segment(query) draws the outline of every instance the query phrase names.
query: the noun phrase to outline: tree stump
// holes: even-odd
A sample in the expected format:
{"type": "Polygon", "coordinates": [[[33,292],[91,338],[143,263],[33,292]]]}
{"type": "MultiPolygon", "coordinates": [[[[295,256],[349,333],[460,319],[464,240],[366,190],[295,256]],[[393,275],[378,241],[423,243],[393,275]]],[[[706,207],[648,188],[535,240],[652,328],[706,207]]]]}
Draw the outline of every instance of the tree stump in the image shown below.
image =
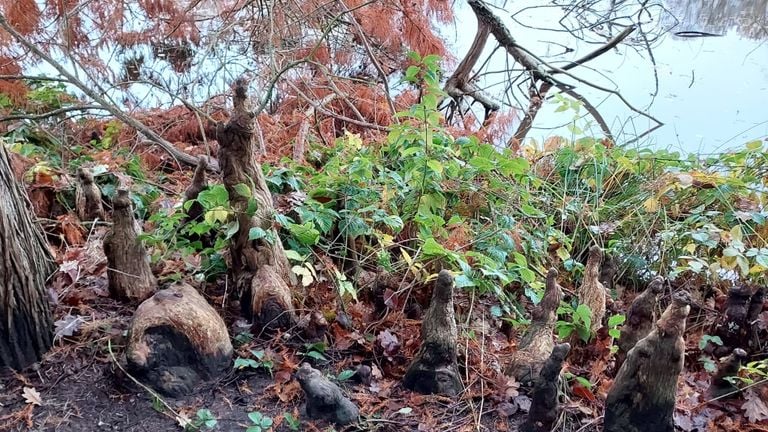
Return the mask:
{"type": "Polygon", "coordinates": [[[41,230],[33,218],[34,213],[22,187],[16,182],[9,161],[9,155],[4,146],[0,144],[0,252],[0,281],[0,332],[0,369],[7,367],[20,370],[40,360],[45,352],[50,348],[53,337],[53,324],[48,301],[49,297],[45,284],[47,278],[56,269],[47,244],[41,230]]]}
{"type": "Polygon", "coordinates": [[[157,284],[156,280],[150,269],[150,259],[144,246],[139,238],[138,225],[133,213],[130,198],[127,190],[121,188],[113,201],[112,219],[113,223],[112,229],[106,236],[103,242],[104,251],[108,261],[109,292],[112,297],[122,300],[131,301],[141,301],[147,298],[155,291],[157,284]]]}
{"type": "Polygon", "coordinates": [[[202,382],[213,378],[229,368],[233,351],[226,325],[220,316],[194,288],[184,283],[177,283],[159,291],[138,306],[130,325],[126,355],[129,370],[146,383],[164,394],[174,397],[186,395],[202,382]]]}
{"type": "Polygon", "coordinates": [[[245,316],[254,321],[254,327],[260,329],[291,328],[297,321],[292,301],[290,287],[294,285],[295,280],[277,232],[273,225],[274,213],[272,198],[261,169],[255,159],[253,113],[246,110],[247,90],[247,81],[238,78],[233,85],[234,103],[232,115],[226,124],[218,123],[208,134],[219,142],[220,147],[218,156],[224,184],[229,194],[230,202],[239,223],[239,230],[230,241],[231,268],[238,291],[241,295],[241,303],[245,316]],[[269,235],[251,239],[251,229],[261,229],[269,235]]]}
{"type": "Polygon", "coordinates": [[[602,251],[599,246],[594,245],[589,248],[589,254],[582,283],[577,292],[578,299],[579,303],[588,306],[591,312],[590,332],[594,335],[601,327],[606,308],[606,294],[605,289],[599,279],[602,259],[602,251]]]}
{"type": "Polygon", "coordinates": [[[560,414],[560,408],[558,400],[558,385],[561,371],[565,360],[570,350],[570,345],[566,343],[555,345],[543,367],[540,374],[536,380],[532,396],[532,403],[526,420],[521,429],[522,432],[550,432],[560,414]]]}
{"type": "Polygon", "coordinates": [[[307,397],[306,408],[307,416],[313,419],[324,419],[339,425],[346,425],[358,421],[359,410],[342,392],[340,388],[323,376],[321,372],[313,368],[307,363],[303,363],[295,375],[307,397]]]}
{"type": "Polygon", "coordinates": [[[656,318],[655,308],[656,310],[657,296],[664,290],[664,278],[658,275],[650,282],[645,290],[635,298],[626,315],[626,322],[622,328],[618,343],[619,348],[616,359],[616,372],[620,368],[626,358],[627,354],[635,345],[639,340],[645,337],[652,331],[656,318]]]}
{"type": "Polygon", "coordinates": [[[415,358],[409,366],[403,379],[404,387],[423,394],[439,394],[454,396],[460,393],[463,387],[458,370],[457,361],[457,328],[455,320],[453,304],[453,278],[448,270],[442,270],[438,275],[432,295],[432,299],[421,326],[421,332],[422,344],[415,358]]]}
{"type": "Polygon", "coordinates": [[[723,398],[727,395],[733,396],[737,395],[739,388],[724,378],[736,376],[742,364],[748,357],[747,352],[737,347],[721,364],[708,390],[710,397],[715,398],[723,398]]]}
{"type": "Polygon", "coordinates": [[[544,295],[540,303],[532,312],[532,322],[523,335],[508,367],[506,373],[515,377],[518,382],[525,383],[532,381],[536,378],[555,347],[553,335],[557,320],[557,310],[562,299],[562,288],[557,282],[558,271],[553,268],[548,271],[544,295]]]}
{"type": "Polygon", "coordinates": [[[657,322],[653,330],[630,350],[615,379],[606,401],[604,428],[605,432],[674,432],[673,414],[678,376],[683,368],[685,344],[683,337],[686,318],[690,310],[690,298],[688,292],[680,291],[675,294],[671,303],[657,322]]]}
{"type": "Polygon", "coordinates": [[[79,219],[83,221],[105,220],[105,211],[103,207],[101,191],[95,183],[91,171],[84,167],[80,167],[77,171],[76,196],[76,208],[79,219]]]}

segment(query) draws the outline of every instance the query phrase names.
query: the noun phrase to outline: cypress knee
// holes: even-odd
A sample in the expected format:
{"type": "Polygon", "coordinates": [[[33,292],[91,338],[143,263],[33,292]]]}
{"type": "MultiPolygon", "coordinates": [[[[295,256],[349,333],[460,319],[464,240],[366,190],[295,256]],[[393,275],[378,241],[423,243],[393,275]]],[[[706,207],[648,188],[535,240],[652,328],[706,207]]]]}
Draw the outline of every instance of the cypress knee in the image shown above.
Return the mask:
{"type": "Polygon", "coordinates": [[[738,388],[732,383],[725,378],[729,377],[733,377],[737,375],[742,363],[748,358],[746,351],[737,347],[721,364],[709,388],[709,393],[711,397],[716,398],[726,397],[726,395],[733,396],[738,393],[738,388]]]}
{"type": "Polygon", "coordinates": [[[588,306],[591,312],[591,320],[590,331],[593,336],[601,327],[606,308],[606,294],[605,289],[599,279],[602,257],[603,253],[599,246],[594,245],[589,248],[589,254],[585,270],[583,281],[577,292],[578,299],[579,303],[588,306]]]}
{"type": "Polygon", "coordinates": [[[307,363],[303,363],[295,375],[307,397],[306,408],[307,416],[314,419],[325,419],[340,425],[346,425],[357,421],[359,414],[358,407],[345,397],[340,388],[323,376],[321,372],[313,368],[307,363]]]}
{"type": "Polygon", "coordinates": [[[664,278],[657,276],[651,281],[646,289],[635,298],[627,313],[626,322],[622,328],[618,343],[619,350],[617,354],[616,363],[616,371],[620,368],[624,361],[628,352],[633,348],[638,341],[648,335],[651,331],[656,320],[655,310],[657,301],[657,297],[663,290],[664,282],[664,278]]]}
{"type": "Polygon", "coordinates": [[[671,303],[657,322],[653,330],[630,350],[615,379],[606,401],[604,428],[605,432],[674,432],[673,414],[678,377],[683,368],[685,344],[683,337],[686,318],[690,310],[690,297],[687,292],[682,291],[675,293],[671,303]]]}
{"type": "Polygon", "coordinates": [[[443,269],[438,275],[433,292],[431,303],[422,322],[421,332],[422,344],[415,358],[409,367],[403,379],[403,385],[407,388],[423,394],[439,394],[454,396],[461,392],[463,388],[457,367],[457,328],[455,320],[453,305],[453,279],[449,271],[443,269]]]}
{"type": "Polygon", "coordinates": [[[557,320],[557,310],[562,299],[562,288],[557,282],[558,271],[553,268],[548,271],[544,296],[539,304],[532,312],[532,322],[523,335],[507,369],[507,374],[513,376],[520,382],[525,383],[534,380],[538,375],[542,367],[549,357],[554,347],[553,334],[557,320]]]}
{"type": "Polygon", "coordinates": [[[233,85],[234,104],[231,116],[227,123],[219,123],[205,132],[212,139],[216,139],[220,143],[219,159],[223,182],[229,194],[230,202],[238,220],[239,230],[230,240],[231,268],[240,297],[244,315],[253,320],[256,331],[293,327],[297,322],[290,287],[295,284],[295,275],[291,272],[289,263],[278,234],[273,224],[275,210],[272,203],[272,198],[261,168],[254,157],[256,153],[253,142],[254,126],[254,113],[247,110],[247,81],[238,78],[233,85]],[[252,232],[257,229],[269,235],[252,238],[252,232]]]}
{"type": "Polygon", "coordinates": [[[127,190],[121,188],[113,202],[113,211],[112,216],[113,224],[112,229],[106,236],[103,242],[104,251],[108,261],[109,295],[118,299],[130,301],[141,301],[150,296],[155,290],[157,285],[156,280],[150,269],[150,259],[144,246],[139,237],[138,224],[133,214],[130,197],[127,190]]]}
{"type": "Polygon", "coordinates": [[[522,432],[550,432],[552,429],[560,413],[560,408],[558,400],[558,385],[561,371],[565,360],[570,350],[570,345],[566,343],[555,345],[550,356],[546,361],[536,382],[534,387],[531,406],[526,420],[521,429],[522,432]]]}
{"type": "Polygon", "coordinates": [[[103,207],[101,191],[95,183],[91,171],[84,167],[80,167],[77,171],[76,196],[76,208],[79,219],[83,221],[105,220],[105,212],[103,207]]]}
{"type": "Polygon", "coordinates": [[[233,351],[226,324],[211,305],[192,287],[184,283],[176,283],[160,291],[139,305],[131,322],[126,356],[130,370],[152,387],[167,395],[176,397],[186,395],[204,381],[214,378],[229,368],[233,351]]]}

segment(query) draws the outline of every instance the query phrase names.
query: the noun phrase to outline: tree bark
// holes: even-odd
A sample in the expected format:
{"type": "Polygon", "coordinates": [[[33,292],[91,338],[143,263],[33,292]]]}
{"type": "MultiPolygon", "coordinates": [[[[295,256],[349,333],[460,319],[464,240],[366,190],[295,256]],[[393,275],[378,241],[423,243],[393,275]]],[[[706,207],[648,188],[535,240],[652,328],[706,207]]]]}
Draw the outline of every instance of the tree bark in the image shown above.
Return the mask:
{"type": "Polygon", "coordinates": [[[606,400],[605,423],[604,432],[674,432],[673,416],[678,377],[684,366],[685,343],[683,336],[686,318],[690,310],[690,298],[687,292],[681,291],[674,294],[672,302],[662,315],[650,334],[636,344],[628,354],[627,359],[620,369],[606,400]]]}
{"type": "Polygon", "coordinates": [[[234,105],[231,117],[226,124],[218,123],[210,134],[220,145],[219,156],[223,182],[229,194],[230,203],[235,213],[240,229],[231,239],[230,248],[232,262],[231,269],[241,296],[241,303],[245,316],[254,320],[254,327],[260,329],[291,328],[297,321],[292,302],[290,287],[296,282],[277,232],[273,226],[274,212],[272,198],[260,166],[256,161],[252,137],[254,132],[253,114],[246,109],[247,87],[245,80],[240,79],[234,82],[234,105]],[[258,227],[269,235],[251,240],[250,232],[258,227]]]}
{"type": "Polygon", "coordinates": [[[0,307],[2,314],[0,321],[0,368],[9,367],[13,369],[20,370],[41,359],[52,343],[52,321],[45,284],[47,277],[56,269],[44,238],[32,216],[34,214],[23,190],[13,177],[8,154],[4,146],[0,145],[0,254],[0,307]]]}

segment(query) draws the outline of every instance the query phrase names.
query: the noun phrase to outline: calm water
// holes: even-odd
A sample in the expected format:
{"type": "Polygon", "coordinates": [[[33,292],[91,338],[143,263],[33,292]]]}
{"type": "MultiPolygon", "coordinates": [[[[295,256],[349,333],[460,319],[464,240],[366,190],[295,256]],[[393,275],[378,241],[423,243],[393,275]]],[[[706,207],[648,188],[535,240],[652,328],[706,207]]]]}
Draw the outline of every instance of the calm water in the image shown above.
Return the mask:
{"type": "MultiPolygon", "coordinates": [[[[768,0],[659,0],[650,14],[643,17],[643,26],[651,40],[651,51],[656,65],[638,37],[630,47],[621,47],[573,71],[581,77],[600,85],[618,90],[636,107],[647,112],[666,124],[639,143],[698,153],[713,153],[740,146],[746,141],[768,138],[768,0]],[[681,38],[673,34],[681,31],[696,31],[723,35],[718,37],[681,38]]],[[[572,28],[596,20],[594,12],[610,9],[610,3],[622,5],[626,9],[615,14],[618,18],[625,12],[630,13],[639,1],[557,1],[557,3],[590,4],[593,10],[557,7],[540,7],[551,2],[516,0],[508,2],[505,10],[496,9],[520,44],[554,64],[577,58],[595,49],[603,39],[596,33],[609,31],[606,24],[597,31],[565,32],[563,27],[572,28]],[[575,52],[564,53],[566,48],[575,52]]],[[[577,90],[597,106],[621,143],[630,140],[647,129],[651,122],[628,109],[618,98],[579,84],[577,90]]],[[[476,27],[475,17],[467,5],[460,7],[456,27],[446,34],[453,38],[455,51],[462,56],[471,43],[476,27]]],[[[569,135],[561,126],[571,117],[554,113],[555,104],[546,104],[529,136],[540,140],[554,133],[569,135]]],[[[484,80],[490,94],[500,96],[506,84],[501,74],[493,74],[484,80]]],[[[505,55],[496,54],[490,64],[493,70],[505,70],[505,55]]],[[[489,54],[495,43],[489,43],[486,49],[489,54]]],[[[590,131],[599,134],[599,128],[595,127],[590,131]]],[[[615,22],[628,23],[617,18],[615,22]]]]}

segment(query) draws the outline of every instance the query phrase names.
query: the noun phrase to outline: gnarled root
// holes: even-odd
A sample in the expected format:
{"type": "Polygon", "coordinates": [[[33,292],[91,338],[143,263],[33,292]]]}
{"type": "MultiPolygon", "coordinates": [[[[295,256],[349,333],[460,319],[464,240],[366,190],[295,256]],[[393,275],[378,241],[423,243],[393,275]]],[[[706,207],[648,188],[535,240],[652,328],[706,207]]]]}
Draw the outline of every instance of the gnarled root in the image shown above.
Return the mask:
{"type": "Polygon", "coordinates": [[[736,376],[742,364],[747,358],[747,352],[737,347],[721,364],[708,390],[709,394],[712,398],[721,398],[727,395],[732,396],[738,394],[738,388],[732,383],[725,378],[736,376]]]}

